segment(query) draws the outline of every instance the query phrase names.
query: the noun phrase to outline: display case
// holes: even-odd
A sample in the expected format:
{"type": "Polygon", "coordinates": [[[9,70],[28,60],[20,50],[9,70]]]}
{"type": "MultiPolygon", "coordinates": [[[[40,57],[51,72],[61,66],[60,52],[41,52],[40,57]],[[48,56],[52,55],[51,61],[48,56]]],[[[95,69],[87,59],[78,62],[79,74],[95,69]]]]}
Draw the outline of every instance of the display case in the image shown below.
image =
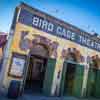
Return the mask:
{"type": "Polygon", "coordinates": [[[12,53],[11,61],[10,64],[8,74],[8,76],[19,78],[22,78],[24,73],[24,70],[26,66],[25,67],[26,63],[26,59],[27,57],[28,56],[17,53],[12,53]]]}

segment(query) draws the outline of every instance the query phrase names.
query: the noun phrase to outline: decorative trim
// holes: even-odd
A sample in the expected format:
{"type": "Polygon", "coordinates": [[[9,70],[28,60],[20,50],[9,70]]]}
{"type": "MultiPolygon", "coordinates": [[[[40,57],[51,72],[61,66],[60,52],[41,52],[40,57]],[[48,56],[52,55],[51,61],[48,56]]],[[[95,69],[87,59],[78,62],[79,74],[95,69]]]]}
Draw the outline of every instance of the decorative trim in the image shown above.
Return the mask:
{"type": "MultiPolygon", "coordinates": [[[[61,58],[68,59],[69,59],[69,58],[71,55],[72,53],[75,57],[76,61],[80,63],[80,62],[84,62],[84,56],[81,55],[80,51],[79,51],[75,48],[67,48],[69,49],[64,49],[62,50],[62,54],[61,58]]],[[[72,58],[73,58],[73,57],[72,56],[72,58]]]]}

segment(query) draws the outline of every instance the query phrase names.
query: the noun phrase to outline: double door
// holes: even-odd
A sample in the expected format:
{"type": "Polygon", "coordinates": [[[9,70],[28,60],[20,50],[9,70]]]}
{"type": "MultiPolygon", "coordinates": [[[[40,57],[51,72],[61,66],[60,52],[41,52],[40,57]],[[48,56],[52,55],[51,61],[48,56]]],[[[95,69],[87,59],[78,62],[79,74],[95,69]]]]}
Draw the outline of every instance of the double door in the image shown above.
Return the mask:
{"type": "Polygon", "coordinates": [[[62,75],[61,84],[61,95],[67,95],[81,97],[82,90],[83,78],[84,69],[83,65],[80,65],[76,63],[68,62],[64,62],[62,75]]]}

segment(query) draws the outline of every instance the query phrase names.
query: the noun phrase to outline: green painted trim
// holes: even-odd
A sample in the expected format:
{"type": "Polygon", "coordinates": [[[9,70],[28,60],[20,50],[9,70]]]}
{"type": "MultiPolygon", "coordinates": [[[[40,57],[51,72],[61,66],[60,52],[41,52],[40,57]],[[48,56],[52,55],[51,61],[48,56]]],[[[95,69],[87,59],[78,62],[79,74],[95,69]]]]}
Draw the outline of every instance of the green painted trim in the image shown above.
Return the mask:
{"type": "Polygon", "coordinates": [[[94,72],[92,67],[91,69],[90,67],[88,74],[87,88],[87,91],[86,96],[89,97],[93,96],[94,97],[100,98],[100,70],[96,69],[95,70],[94,72]]]}
{"type": "Polygon", "coordinates": [[[54,74],[56,62],[56,59],[49,58],[48,61],[46,70],[44,82],[43,87],[43,91],[44,95],[49,96],[51,95],[52,86],[54,74]]]}
{"type": "Polygon", "coordinates": [[[91,96],[91,91],[93,90],[92,83],[94,82],[94,78],[95,76],[93,70],[90,68],[88,72],[87,87],[86,96],[89,97],[91,96]]]}
{"type": "Polygon", "coordinates": [[[75,75],[74,83],[73,92],[73,96],[80,97],[81,97],[82,93],[82,88],[83,82],[84,70],[84,66],[82,65],[77,64],[75,75]]]}
{"type": "Polygon", "coordinates": [[[82,66],[80,65],[84,66],[82,64],[69,60],[65,60],[64,62],[74,64],[79,65],[82,66]]]}

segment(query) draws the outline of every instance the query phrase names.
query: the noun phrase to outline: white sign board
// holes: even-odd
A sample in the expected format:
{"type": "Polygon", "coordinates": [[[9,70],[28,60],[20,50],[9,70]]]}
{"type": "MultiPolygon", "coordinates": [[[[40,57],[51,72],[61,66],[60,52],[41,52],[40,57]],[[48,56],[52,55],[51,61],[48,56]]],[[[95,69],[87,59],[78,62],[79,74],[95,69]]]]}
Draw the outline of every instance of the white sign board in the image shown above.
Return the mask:
{"type": "Polygon", "coordinates": [[[14,57],[12,61],[12,66],[11,67],[10,74],[18,77],[22,77],[25,63],[25,60],[20,58],[16,58],[14,57]]]}

